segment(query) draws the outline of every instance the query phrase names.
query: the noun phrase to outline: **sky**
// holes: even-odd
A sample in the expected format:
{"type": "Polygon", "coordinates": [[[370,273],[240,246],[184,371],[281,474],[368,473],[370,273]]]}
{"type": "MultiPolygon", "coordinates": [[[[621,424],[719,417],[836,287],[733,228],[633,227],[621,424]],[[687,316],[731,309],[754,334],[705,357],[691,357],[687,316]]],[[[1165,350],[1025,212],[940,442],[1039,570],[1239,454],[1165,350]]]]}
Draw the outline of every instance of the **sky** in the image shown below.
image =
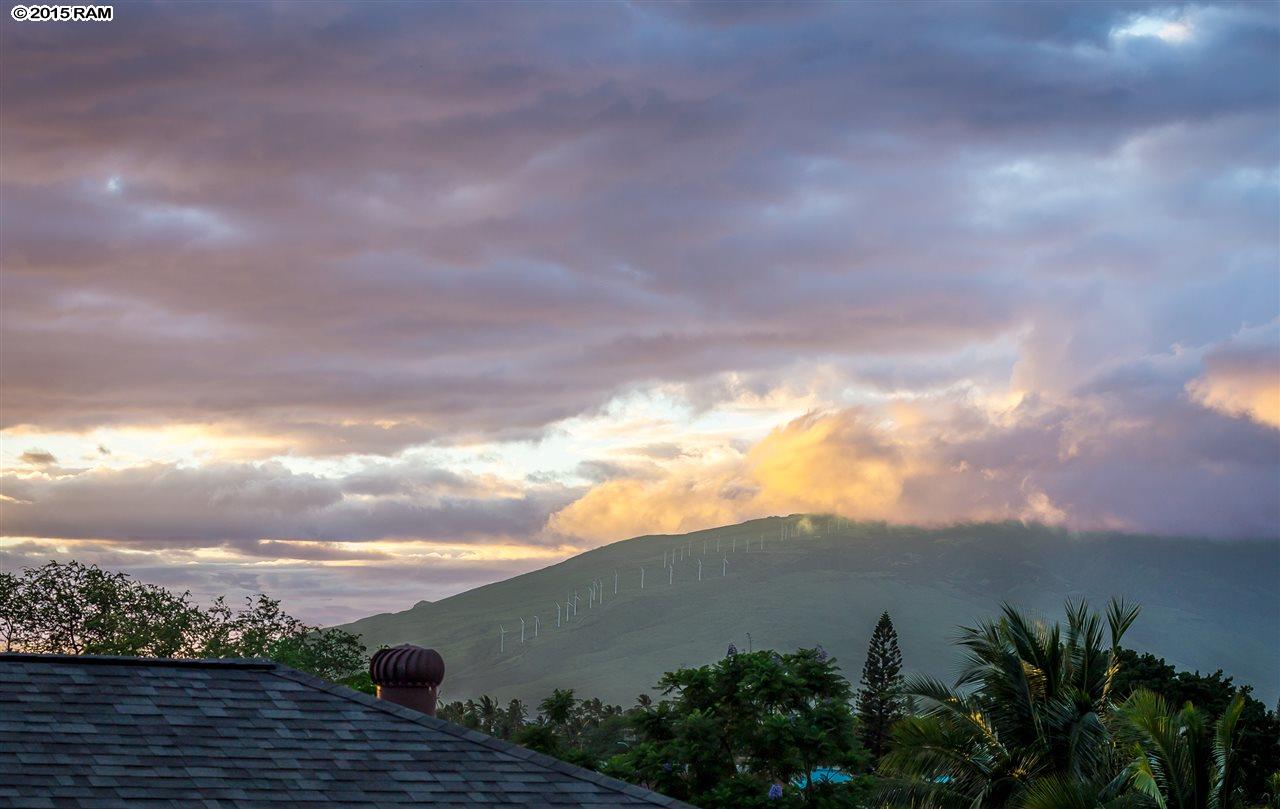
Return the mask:
{"type": "Polygon", "coordinates": [[[916,3],[116,4],[112,23],[0,23],[0,566],[10,569],[74,557],[207,598],[266,590],[302,619],[327,624],[436,599],[632,535],[693,530],[773,514],[816,512],[915,524],[1014,519],[1089,530],[1237,538],[1280,536],[1280,4],[916,3]]]}

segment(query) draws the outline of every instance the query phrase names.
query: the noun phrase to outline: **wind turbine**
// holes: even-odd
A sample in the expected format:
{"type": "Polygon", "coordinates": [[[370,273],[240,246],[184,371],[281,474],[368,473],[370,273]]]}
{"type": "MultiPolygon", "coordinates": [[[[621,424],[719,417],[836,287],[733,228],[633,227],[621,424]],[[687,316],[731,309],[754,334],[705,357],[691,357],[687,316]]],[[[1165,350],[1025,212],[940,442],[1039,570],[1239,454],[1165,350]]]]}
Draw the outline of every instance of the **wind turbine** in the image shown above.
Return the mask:
{"type": "Polygon", "coordinates": [[[645,568],[641,566],[640,571],[640,589],[644,589],[645,573],[645,568]]]}
{"type": "Polygon", "coordinates": [[[534,638],[536,639],[539,633],[540,621],[539,617],[535,614],[534,619],[535,624],[534,629],[534,638]]]}
{"type": "Polygon", "coordinates": [[[703,563],[701,559],[697,560],[698,566],[698,581],[702,581],[702,575],[703,563]]]}
{"type": "Polygon", "coordinates": [[[668,568],[669,572],[669,585],[673,584],[674,566],[668,568]]]}
{"type": "Polygon", "coordinates": [[[722,577],[727,576],[727,556],[723,558],[722,577]]]}
{"type": "Polygon", "coordinates": [[[524,618],[520,618],[521,626],[521,632],[520,639],[521,645],[525,643],[525,622],[524,618]]]}
{"type": "Polygon", "coordinates": [[[500,653],[505,652],[505,634],[506,630],[501,624],[500,626],[500,653]]]}
{"type": "Polygon", "coordinates": [[[616,596],[618,592],[619,575],[618,571],[615,567],[614,583],[614,587],[613,591],[616,596]]]}
{"type": "Polygon", "coordinates": [[[556,627],[559,628],[561,627],[561,604],[557,600],[556,604],[557,612],[556,627]]]}

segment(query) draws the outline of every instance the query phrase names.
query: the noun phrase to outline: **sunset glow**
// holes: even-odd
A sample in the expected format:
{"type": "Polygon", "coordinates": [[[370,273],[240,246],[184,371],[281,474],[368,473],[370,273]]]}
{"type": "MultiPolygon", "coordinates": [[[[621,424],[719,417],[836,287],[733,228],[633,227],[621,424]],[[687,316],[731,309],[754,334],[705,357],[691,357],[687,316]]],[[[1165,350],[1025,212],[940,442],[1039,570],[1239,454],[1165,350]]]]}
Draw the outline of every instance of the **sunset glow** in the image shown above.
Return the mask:
{"type": "Polygon", "coordinates": [[[96,562],[207,598],[267,590],[308,621],[336,622],[437,598],[555,562],[612,540],[800,512],[934,525],[963,520],[1029,520],[1068,528],[1216,537],[1274,537],[1280,529],[1280,170],[1275,112],[1280,101],[1280,20],[1268,4],[1135,9],[1097,4],[917,8],[898,4],[295,4],[119,5],[110,25],[4,25],[0,261],[0,564],[12,569],[54,558],[96,562]]]}

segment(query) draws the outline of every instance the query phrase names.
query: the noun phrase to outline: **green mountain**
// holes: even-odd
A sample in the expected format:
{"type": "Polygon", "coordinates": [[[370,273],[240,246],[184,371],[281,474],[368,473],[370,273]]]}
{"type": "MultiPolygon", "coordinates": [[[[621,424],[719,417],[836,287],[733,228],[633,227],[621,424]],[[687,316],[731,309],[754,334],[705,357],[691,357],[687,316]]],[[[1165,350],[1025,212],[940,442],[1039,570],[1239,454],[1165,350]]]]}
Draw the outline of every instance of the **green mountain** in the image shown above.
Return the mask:
{"type": "Polygon", "coordinates": [[[906,669],[950,677],[959,655],[949,642],[957,627],[992,615],[1002,600],[1057,618],[1064,598],[1084,596],[1101,606],[1107,597],[1120,596],[1142,604],[1142,615],[1127,639],[1128,646],[1157,653],[1180,667],[1208,671],[1222,668],[1270,704],[1280,692],[1280,541],[1233,542],[1107,534],[1079,535],[1022,523],[969,524],[934,530],[852,522],[830,517],[792,515],[675,536],[645,536],[600,547],[547,568],[404,611],[368,617],[343,627],[361,634],[370,648],[407,642],[431,646],[442,652],[448,669],[441,697],[454,700],[483,694],[536,701],[558,687],[626,705],[655,684],[661,673],[683,665],[700,665],[723,656],[728,645],[786,650],[820,643],[838,659],[849,679],[858,681],[869,636],[881,611],[889,610],[900,635],[906,669]],[[577,615],[565,618],[565,603],[577,591],[577,615]],[[591,583],[598,580],[604,599],[597,604],[590,594],[591,583]],[[524,643],[520,639],[521,617],[526,623],[524,643]]]}

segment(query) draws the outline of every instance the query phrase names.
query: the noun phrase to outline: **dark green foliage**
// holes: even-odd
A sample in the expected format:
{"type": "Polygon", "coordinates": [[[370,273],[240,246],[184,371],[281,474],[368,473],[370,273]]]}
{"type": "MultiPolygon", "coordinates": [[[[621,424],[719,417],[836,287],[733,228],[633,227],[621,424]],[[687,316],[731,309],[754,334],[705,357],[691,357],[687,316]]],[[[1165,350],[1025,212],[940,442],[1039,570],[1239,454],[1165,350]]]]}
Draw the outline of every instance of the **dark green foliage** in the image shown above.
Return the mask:
{"type": "Polygon", "coordinates": [[[555,689],[552,695],[546,698],[538,706],[546,722],[558,728],[567,729],[572,719],[577,702],[572,689],[555,689]]]}
{"type": "Polygon", "coordinates": [[[925,713],[902,720],[894,727],[892,747],[881,768],[893,778],[885,784],[887,799],[902,805],[923,801],[936,806],[967,805],[989,807],[1018,806],[1048,783],[1071,782],[1093,786],[1110,779],[1113,749],[1106,721],[1121,638],[1137,616],[1137,609],[1112,601],[1105,620],[1089,610],[1084,602],[1066,604],[1067,627],[1040,625],[1007,604],[1000,619],[962,630],[959,645],[967,651],[954,688],[928,676],[909,680],[906,690],[924,702],[925,713]]]}
{"type": "Polygon", "coordinates": [[[342,677],[336,679],[335,682],[353,690],[370,695],[376,695],[377,689],[373,683],[367,667],[355,673],[342,677]]]}
{"type": "Polygon", "coordinates": [[[367,660],[364,646],[356,635],[337,629],[322,630],[305,624],[282,611],[279,602],[264,595],[248,598],[244,607],[234,612],[221,597],[205,609],[191,602],[189,593],[178,594],[157,586],[137,582],[126,575],[75,562],[61,563],[51,561],[42,567],[25,569],[21,574],[0,573],[0,626],[6,651],[158,657],[265,657],[329,680],[352,679],[356,685],[367,660]]]}
{"type": "Polygon", "coordinates": [[[1170,706],[1182,706],[1189,703],[1211,716],[1222,716],[1234,698],[1243,697],[1243,704],[1236,732],[1235,754],[1242,772],[1242,788],[1247,802],[1251,805],[1263,804],[1272,791],[1268,784],[1268,777],[1280,767],[1280,715],[1252,696],[1252,686],[1237,686],[1219,670],[1207,675],[1177,670],[1163,659],[1155,656],[1124,649],[1120,653],[1121,665],[1113,687],[1117,699],[1122,699],[1138,689],[1146,689],[1160,695],[1170,706]]]}
{"type": "Polygon", "coordinates": [[[891,727],[904,714],[902,659],[897,636],[888,612],[883,612],[872,635],[857,697],[857,710],[859,722],[859,736],[875,764],[887,752],[891,727]]]}
{"type": "Polygon", "coordinates": [[[1067,603],[1067,626],[1037,624],[1007,605],[1000,620],[962,631],[960,645],[968,651],[955,689],[928,678],[915,678],[906,687],[928,703],[924,715],[905,718],[894,728],[892,750],[885,759],[882,795],[887,805],[907,807],[1013,807],[1035,809],[1231,809],[1245,805],[1244,780],[1255,775],[1261,785],[1266,770],[1251,773],[1240,752],[1248,690],[1235,688],[1220,675],[1180,675],[1160,659],[1123,650],[1119,642],[1138,612],[1113,601],[1104,620],[1081,603],[1067,603]],[[1204,701],[1204,708],[1185,701],[1179,710],[1148,686],[1204,701]]]}
{"type": "Polygon", "coordinates": [[[522,701],[514,699],[504,708],[490,696],[484,695],[478,700],[469,699],[464,702],[454,702],[441,704],[436,715],[453,722],[504,739],[515,739],[524,726],[528,712],[522,701]]]}
{"type": "Polygon", "coordinates": [[[801,650],[786,656],[767,651],[730,655],[714,665],[676,670],[663,676],[659,688],[670,698],[636,710],[631,719],[637,738],[631,749],[611,760],[607,771],[704,807],[778,806],[821,797],[824,805],[839,806],[864,794],[863,781],[821,788],[808,784],[806,775],[821,766],[856,771],[866,760],[855,734],[855,721],[849,702],[852,691],[833,661],[817,650],[801,650]],[[777,801],[768,799],[769,788],[776,783],[784,793],[777,801]]]}
{"type": "Polygon", "coordinates": [[[125,575],[72,561],[66,564],[54,562],[16,574],[0,572],[0,629],[4,634],[4,650],[78,654],[131,655],[164,657],[193,656],[199,651],[211,620],[188,603],[188,594],[176,595],[161,587],[135,582],[125,575]]]}
{"type": "Polygon", "coordinates": [[[599,769],[604,759],[618,751],[629,731],[625,713],[620,706],[603,704],[599,699],[578,700],[572,690],[557,689],[538,705],[540,714],[534,722],[527,721],[528,712],[520,700],[511,700],[505,710],[500,709],[497,702],[488,696],[443,704],[437,714],[442,718],[505,739],[513,740],[529,748],[593,769],[599,769]]]}
{"type": "Polygon", "coordinates": [[[1244,703],[1243,695],[1238,694],[1230,700],[1216,721],[1204,711],[1190,704],[1175,712],[1161,696],[1145,689],[1138,689],[1116,708],[1118,741],[1122,750],[1130,750],[1135,755],[1123,775],[1133,793],[1151,804],[1169,809],[1234,809],[1243,805],[1243,793],[1238,783],[1241,771],[1236,753],[1237,729],[1244,703]]]}

